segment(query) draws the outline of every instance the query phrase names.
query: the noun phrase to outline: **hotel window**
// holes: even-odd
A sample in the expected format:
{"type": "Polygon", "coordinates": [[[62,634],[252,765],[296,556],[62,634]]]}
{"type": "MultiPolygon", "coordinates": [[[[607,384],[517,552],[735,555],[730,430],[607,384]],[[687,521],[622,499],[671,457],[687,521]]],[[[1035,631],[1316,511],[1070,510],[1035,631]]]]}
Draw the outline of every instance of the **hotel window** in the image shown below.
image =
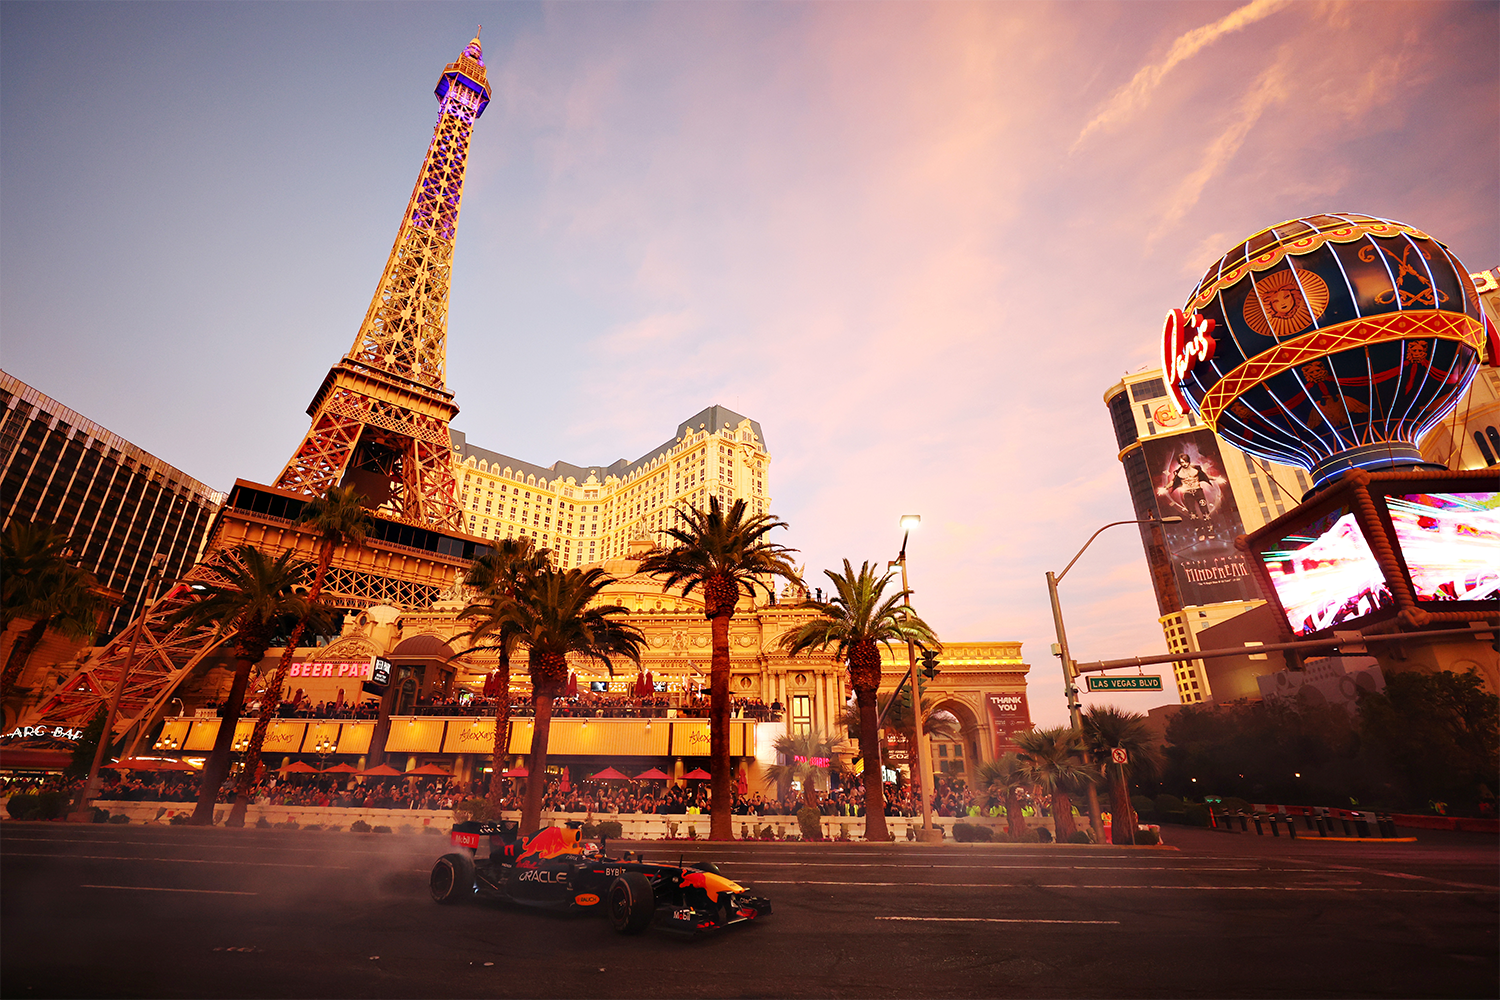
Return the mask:
{"type": "Polygon", "coordinates": [[[798,735],[808,734],[812,729],[811,696],[803,694],[792,695],[792,733],[798,735]]]}

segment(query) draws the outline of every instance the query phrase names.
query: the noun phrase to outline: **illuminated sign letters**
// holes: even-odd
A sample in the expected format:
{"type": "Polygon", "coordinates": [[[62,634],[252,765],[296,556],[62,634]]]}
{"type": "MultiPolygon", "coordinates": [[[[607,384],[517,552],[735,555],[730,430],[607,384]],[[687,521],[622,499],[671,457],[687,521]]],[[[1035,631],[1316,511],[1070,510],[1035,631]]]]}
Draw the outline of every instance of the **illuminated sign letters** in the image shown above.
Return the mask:
{"type": "Polygon", "coordinates": [[[1162,341],[1162,370],[1169,393],[1181,412],[1188,413],[1189,405],[1180,384],[1197,363],[1213,358],[1216,345],[1212,335],[1216,322],[1195,312],[1190,317],[1180,309],[1173,309],[1166,316],[1162,341]]]}

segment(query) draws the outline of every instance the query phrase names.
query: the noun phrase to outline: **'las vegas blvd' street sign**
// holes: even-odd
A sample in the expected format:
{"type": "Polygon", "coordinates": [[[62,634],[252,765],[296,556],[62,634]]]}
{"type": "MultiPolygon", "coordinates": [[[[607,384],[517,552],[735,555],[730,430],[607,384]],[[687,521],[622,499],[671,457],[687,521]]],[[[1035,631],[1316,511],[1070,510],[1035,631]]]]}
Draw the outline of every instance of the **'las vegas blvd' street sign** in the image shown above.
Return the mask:
{"type": "Polygon", "coordinates": [[[1141,676],[1097,677],[1089,676],[1087,680],[1088,691],[1127,691],[1131,690],[1154,691],[1164,690],[1161,676],[1141,676]]]}

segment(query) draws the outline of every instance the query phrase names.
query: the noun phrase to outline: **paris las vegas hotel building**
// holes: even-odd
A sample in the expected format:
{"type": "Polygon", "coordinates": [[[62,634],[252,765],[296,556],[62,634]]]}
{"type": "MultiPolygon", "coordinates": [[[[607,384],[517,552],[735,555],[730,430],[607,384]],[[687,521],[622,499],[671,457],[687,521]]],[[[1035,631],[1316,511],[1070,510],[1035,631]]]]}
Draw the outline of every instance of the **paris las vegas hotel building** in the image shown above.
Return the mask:
{"type": "MultiPolygon", "coordinates": [[[[336,551],[324,598],[347,611],[341,633],[318,646],[297,649],[288,688],[316,703],[358,698],[379,657],[393,664],[389,724],[278,720],[265,742],[273,760],[311,754],[330,763],[442,764],[464,778],[486,766],[493,739],[493,719],[415,714],[417,699],[479,690],[496,663],[493,654],[467,651],[458,614],[467,601],[463,572],[497,538],[529,536],[564,568],[601,565],[615,580],[602,599],[624,606],[647,638],[642,666],[671,701],[706,679],[711,633],[700,602],[635,573],[641,554],[660,543],[682,506],[744,500],[752,513],[771,513],[770,452],[758,422],[712,405],[679,424],[670,438],[638,459],[605,465],[537,464],[474,446],[448,422],[459,411],[444,383],[447,287],[469,134],[490,97],[478,38],[445,69],[438,84],[439,122],[374,300],[351,349],[330,371],[309,408],[313,426],[290,463],[270,485],[239,479],[226,496],[214,493],[8,375],[0,399],[0,472],[9,499],[3,516],[62,523],[84,551],[130,543],[139,572],[114,582],[123,609],[135,608],[146,583],[144,568],[169,538],[202,551],[196,574],[236,543],[315,556],[317,540],[295,520],[305,501],[339,482],[355,485],[378,506],[376,529],[364,545],[336,551]],[[88,465],[103,441],[177,497],[126,531],[88,465]],[[391,472],[391,454],[403,455],[401,469],[391,472]]],[[[730,752],[753,785],[777,735],[814,729],[833,733],[850,694],[845,667],[826,654],[789,659],[778,649],[781,637],[810,618],[797,589],[743,598],[731,625],[731,693],[783,708],[779,721],[734,720],[730,752]]],[[[200,754],[212,748],[219,724],[210,707],[228,689],[230,652],[222,640],[173,632],[170,592],[142,615],[143,655],[132,667],[116,733],[130,738],[129,750],[200,754]]],[[[960,722],[959,738],[934,742],[934,769],[972,778],[976,767],[1011,748],[1011,734],[1030,727],[1020,642],[945,642],[941,673],[927,691],[960,722]]],[[[656,766],[676,775],[707,762],[707,722],[699,719],[610,719],[554,718],[548,763],[573,766],[575,778],[611,763],[629,775],[656,766]]],[[[6,733],[19,721],[83,726],[118,683],[127,661],[126,614],[113,615],[108,645],[81,649],[45,642],[5,705],[6,733]]],[[[582,690],[624,691],[635,681],[582,661],[572,664],[582,690]]],[[[886,654],[885,688],[894,689],[907,664],[904,648],[886,654]]],[[[523,761],[531,740],[523,719],[513,727],[509,751],[523,761]]],[[[181,553],[175,548],[163,577],[180,576],[181,553]]],[[[515,694],[528,693],[524,667],[512,673],[515,694]]],[[[283,652],[273,648],[257,669],[265,676],[283,652]]]]}

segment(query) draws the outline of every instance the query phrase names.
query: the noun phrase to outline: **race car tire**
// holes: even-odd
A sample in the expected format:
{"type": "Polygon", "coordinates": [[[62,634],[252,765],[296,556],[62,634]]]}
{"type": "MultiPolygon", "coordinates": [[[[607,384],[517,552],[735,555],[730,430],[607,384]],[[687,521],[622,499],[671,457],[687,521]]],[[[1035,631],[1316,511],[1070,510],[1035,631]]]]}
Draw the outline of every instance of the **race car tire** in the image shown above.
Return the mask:
{"type": "Polygon", "coordinates": [[[608,893],[608,916],[615,931],[622,934],[637,934],[650,924],[655,910],[654,891],[648,877],[638,872],[628,872],[614,879],[608,893]]]}
{"type": "Polygon", "coordinates": [[[429,887],[433,900],[440,904],[451,904],[473,899],[477,890],[477,884],[473,860],[465,855],[457,853],[451,853],[438,858],[430,877],[429,887]]]}

